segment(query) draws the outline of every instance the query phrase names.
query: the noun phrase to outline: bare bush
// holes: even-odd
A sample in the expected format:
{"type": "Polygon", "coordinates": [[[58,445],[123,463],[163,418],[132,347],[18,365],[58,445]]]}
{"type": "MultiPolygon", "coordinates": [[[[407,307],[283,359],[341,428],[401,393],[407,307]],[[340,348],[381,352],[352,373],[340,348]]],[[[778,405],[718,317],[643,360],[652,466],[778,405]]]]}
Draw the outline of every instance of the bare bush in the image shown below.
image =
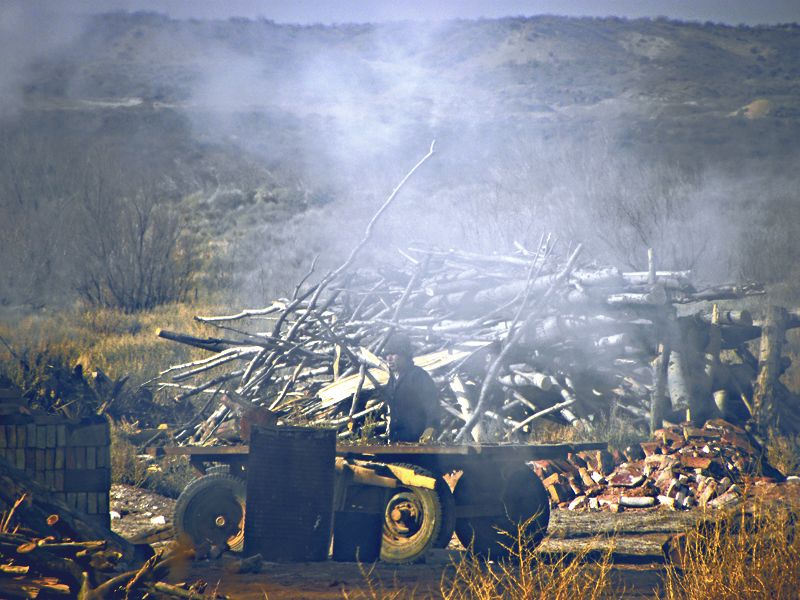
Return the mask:
{"type": "Polygon", "coordinates": [[[193,241],[184,231],[177,210],[167,202],[160,200],[156,186],[144,184],[123,189],[108,184],[110,169],[94,168],[89,171],[84,183],[79,207],[81,211],[77,251],[84,259],[77,277],[77,290],[81,298],[92,306],[121,309],[125,312],[148,310],[162,304],[182,300],[190,289],[195,267],[193,241]]]}

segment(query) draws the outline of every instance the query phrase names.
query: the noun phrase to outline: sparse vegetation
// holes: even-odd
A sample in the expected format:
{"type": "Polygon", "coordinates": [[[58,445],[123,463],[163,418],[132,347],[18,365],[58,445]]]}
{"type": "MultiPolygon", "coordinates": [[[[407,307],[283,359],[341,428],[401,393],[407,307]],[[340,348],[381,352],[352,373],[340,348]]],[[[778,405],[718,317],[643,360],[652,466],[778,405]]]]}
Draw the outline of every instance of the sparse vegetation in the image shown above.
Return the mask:
{"type": "Polygon", "coordinates": [[[800,587],[800,571],[797,567],[800,556],[800,537],[796,532],[796,516],[798,507],[756,502],[721,516],[715,516],[687,534],[677,553],[681,563],[668,566],[662,597],[671,600],[698,600],[708,598],[711,592],[716,599],[761,599],[765,598],[786,599],[795,598],[800,587]]]}
{"type": "Polygon", "coordinates": [[[492,561],[468,551],[464,552],[444,571],[438,591],[418,588],[402,589],[381,580],[369,566],[359,565],[365,585],[360,589],[343,591],[343,596],[349,600],[396,600],[438,597],[448,600],[493,600],[499,598],[510,600],[528,600],[532,598],[544,598],[556,600],[591,600],[612,597],[611,567],[612,545],[598,556],[589,556],[589,544],[573,555],[540,553],[534,550],[526,536],[526,524],[521,524],[517,532],[508,533],[509,556],[499,561],[492,561]]]}
{"type": "Polygon", "coordinates": [[[567,443],[571,442],[608,441],[609,447],[622,449],[649,439],[649,432],[635,428],[631,423],[617,416],[612,416],[607,419],[593,423],[594,427],[591,431],[584,431],[580,426],[559,424],[546,419],[539,420],[531,430],[529,441],[533,443],[567,443]]]}
{"type": "MultiPolygon", "coordinates": [[[[80,364],[86,373],[100,368],[109,378],[117,378],[127,374],[131,376],[131,385],[137,385],[151,378],[170,364],[180,363],[199,355],[201,351],[193,351],[187,347],[168,342],[157,337],[158,328],[168,328],[203,335],[205,330],[192,319],[196,314],[215,311],[214,307],[183,304],[169,304],[152,311],[129,314],[113,309],[77,309],[54,312],[42,312],[0,321],[0,334],[19,356],[33,356],[45,354],[71,367],[80,364]]],[[[8,347],[0,344],[0,364],[16,383],[23,385],[19,361],[13,357],[8,347]]]]}
{"type": "Polygon", "coordinates": [[[124,420],[117,423],[111,422],[111,460],[112,482],[133,485],[141,488],[148,478],[147,464],[137,458],[136,446],[129,441],[128,434],[135,432],[136,426],[124,420]]]}
{"type": "Polygon", "coordinates": [[[590,558],[587,550],[581,550],[571,557],[565,554],[553,555],[536,552],[525,538],[525,524],[521,524],[518,533],[509,535],[510,556],[505,559],[494,562],[476,556],[468,552],[454,564],[454,574],[442,577],[441,596],[446,600],[491,600],[497,598],[513,600],[526,600],[532,598],[546,598],[556,600],[595,599],[610,597],[612,591],[610,576],[612,551],[610,546],[599,558],[590,558]]]}

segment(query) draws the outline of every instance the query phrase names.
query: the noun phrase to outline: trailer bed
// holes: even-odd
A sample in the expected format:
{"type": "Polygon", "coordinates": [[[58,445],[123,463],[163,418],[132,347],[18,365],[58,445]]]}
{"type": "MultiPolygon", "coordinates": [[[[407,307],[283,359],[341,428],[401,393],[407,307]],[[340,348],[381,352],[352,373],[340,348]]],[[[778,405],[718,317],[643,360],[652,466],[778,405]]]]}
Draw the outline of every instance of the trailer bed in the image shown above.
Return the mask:
{"type": "MultiPolygon", "coordinates": [[[[564,458],[570,453],[606,449],[606,442],[582,442],[577,443],[529,444],[473,444],[451,445],[417,444],[393,444],[337,445],[336,452],[337,456],[362,459],[376,459],[382,462],[410,463],[442,472],[461,469],[466,465],[480,463],[502,463],[564,458]]],[[[170,456],[188,456],[193,465],[199,467],[204,463],[245,463],[250,450],[248,445],[230,446],[178,446],[149,448],[148,453],[153,457],[170,456]]]]}

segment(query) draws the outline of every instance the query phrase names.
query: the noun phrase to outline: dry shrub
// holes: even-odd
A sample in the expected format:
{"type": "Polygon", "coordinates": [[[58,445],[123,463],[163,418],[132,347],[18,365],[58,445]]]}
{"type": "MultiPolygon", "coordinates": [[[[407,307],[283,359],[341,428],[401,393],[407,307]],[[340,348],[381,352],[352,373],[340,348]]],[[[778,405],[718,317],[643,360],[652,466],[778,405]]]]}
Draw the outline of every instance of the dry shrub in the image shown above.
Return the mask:
{"type": "Polygon", "coordinates": [[[438,590],[425,589],[419,586],[405,587],[395,579],[391,584],[384,583],[375,571],[376,566],[359,564],[364,586],[360,589],[351,590],[343,589],[341,595],[349,600],[408,600],[416,598],[442,598],[446,600],[529,600],[533,598],[545,598],[552,600],[594,599],[612,597],[612,583],[610,575],[613,544],[600,555],[591,554],[591,544],[585,544],[582,549],[573,554],[536,552],[528,533],[529,522],[519,524],[516,534],[507,533],[509,555],[500,561],[488,560],[469,551],[465,552],[443,573],[438,590]]]}
{"type": "Polygon", "coordinates": [[[668,567],[665,575],[663,597],[673,600],[698,600],[713,597],[718,600],[771,599],[796,598],[800,583],[800,537],[795,535],[795,514],[798,506],[789,507],[775,503],[769,505],[757,502],[705,522],[689,532],[684,538],[679,565],[673,564],[668,567]]]}
{"type": "Polygon", "coordinates": [[[129,441],[128,434],[135,430],[137,426],[123,420],[119,422],[110,421],[111,427],[111,460],[112,482],[126,484],[141,487],[147,479],[147,465],[138,459],[136,446],[129,441]]]}
{"type": "Polygon", "coordinates": [[[487,600],[501,598],[512,600],[527,600],[533,598],[545,598],[552,600],[592,599],[609,597],[612,591],[610,574],[612,547],[596,558],[589,555],[589,544],[572,555],[536,552],[525,533],[527,524],[522,523],[515,536],[509,535],[509,555],[502,560],[488,561],[469,552],[454,564],[454,572],[444,574],[441,584],[441,595],[446,600],[487,600]]]}
{"type": "Polygon", "coordinates": [[[400,585],[396,579],[396,574],[391,586],[387,586],[376,572],[377,562],[368,565],[359,561],[358,565],[360,573],[364,581],[364,585],[363,589],[349,590],[345,588],[341,589],[342,597],[346,600],[412,600],[416,598],[429,598],[430,594],[424,594],[418,595],[418,591],[416,587],[408,589],[400,585]]]}
{"type": "Polygon", "coordinates": [[[138,454],[142,449],[130,441],[129,435],[138,432],[138,423],[122,419],[118,421],[111,421],[111,456],[112,482],[118,484],[126,484],[150,490],[172,498],[177,498],[186,485],[197,476],[185,456],[169,457],[156,462],[144,459],[138,454]]]}

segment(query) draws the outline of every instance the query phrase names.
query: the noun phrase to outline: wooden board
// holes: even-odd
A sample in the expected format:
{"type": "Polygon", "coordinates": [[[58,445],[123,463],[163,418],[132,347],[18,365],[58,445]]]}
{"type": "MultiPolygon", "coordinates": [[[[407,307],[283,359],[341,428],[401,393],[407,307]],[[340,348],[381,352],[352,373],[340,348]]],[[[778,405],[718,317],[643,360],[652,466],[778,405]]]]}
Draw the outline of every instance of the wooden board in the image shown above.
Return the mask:
{"type": "MultiPolygon", "coordinates": [[[[422,355],[414,358],[414,364],[424,369],[430,374],[434,374],[441,369],[466,358],[479,349],[487,346],[490,342],[477,341],[463,343],[454,348],[422,355]]],[[[320,408],[327,408],[353,396],[358,386],[360,375],[354,374],[335,381],[319,390],[317,397],[321,400],[320,408]]],[[[389,372],[381,368],[369,368],[370,373],[381,386],[387,384],[389,380],[389,372]]],[[[364,382],[362,388],[364,390],[375,389],[373,384],[368,377],[364,382]]]]}

